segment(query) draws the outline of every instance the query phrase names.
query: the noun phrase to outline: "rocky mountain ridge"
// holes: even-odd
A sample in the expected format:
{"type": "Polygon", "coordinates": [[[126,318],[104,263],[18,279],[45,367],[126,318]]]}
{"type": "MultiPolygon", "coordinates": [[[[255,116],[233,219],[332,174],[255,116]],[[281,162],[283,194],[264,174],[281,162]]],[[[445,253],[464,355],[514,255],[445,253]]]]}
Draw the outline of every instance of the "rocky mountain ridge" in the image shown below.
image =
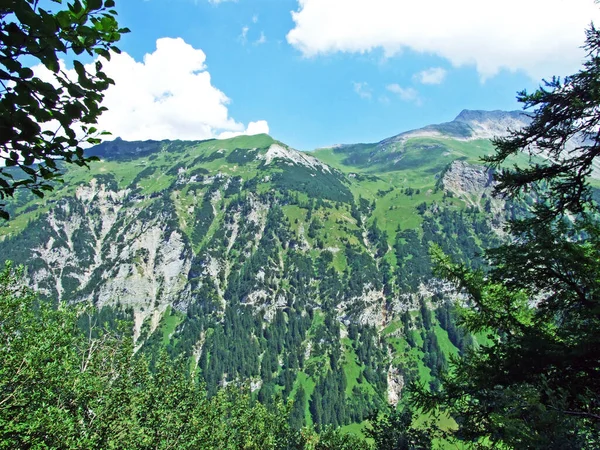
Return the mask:
{"type": "Polygon", "coordinates": [[[491,139],[495,137],[503,137],[507,136],[510,130],[517,130],[529,124],[531,121],[530,117],[522,111],[501,111],[463,110],[452,121],[440,124],[430,125],[419,129],[408,131],[384,140],[378,144],[382,147],[398,142],[404,141],[410,138],[423,137],[449,138],[467,141],[481,139],[491,139]]]}

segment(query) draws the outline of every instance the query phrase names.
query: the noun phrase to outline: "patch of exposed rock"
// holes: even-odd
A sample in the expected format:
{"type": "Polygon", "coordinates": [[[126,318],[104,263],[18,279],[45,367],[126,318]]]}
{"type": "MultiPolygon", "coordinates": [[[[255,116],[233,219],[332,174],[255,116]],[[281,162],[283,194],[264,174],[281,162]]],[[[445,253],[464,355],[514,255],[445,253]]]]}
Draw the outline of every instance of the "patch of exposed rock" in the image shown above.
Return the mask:
{"type": "Polygon", "coordinates": [[[302,165],[314,169],[319,169],[325,172],[331,172],[331,168],[314,157],[298,151],[283,146],[278,144],[272,144],[265,154],[257,157],[259,159],[264,159],[266,165],[270,164],[273,160],[278,159],[293,163],[291,164],[302,165]]]}
{"type": "Polygon", "coordinates": [[[444,190],[449,193],[464,200],[468,205],[476,207],[481,210],[486,210],[487,213],[491,215],[490,225],[499,236],[503,236],[505,233],[504,229],[505,219],[505,209],[506,205],[504,199],[493,196],[493,190],[497,182],[494,180],[493,172],[484,166],[467,163],[463,161],[457,160],[452,162],[441,178],[440,183],[444,190]]]}
{"type": "Polygon", "coordinates": [[[378,327],[384,325],[386,321],[385,301],[385,297],[382,290],[377,290],[372,287],[373,286],[369,284],[364,286],[364,290],[362,295],[350,299],[350,300],[341,302],[338,306],[338,318],[347,325],[351,322],[378,327]]]}
{"type": "Polygon", "coordinates": [[[401,398],[401,394],[404,386],[404,377],[396,367],[390,365],[387,374],[387,386],[388,384],[387,395],[389,404],[396,406],[401,398]]]}
{"type": "Polygon", "coordinates": [[[491,195],[495,183],[493,177],[493,173],[486,167],[467,163],[463,161],[457,160],[451,163],[448,169],[444,174],[441,183],[444,189],[459,197],[468,198],[475,196],[481,198],[482,194],[491,195]]]}

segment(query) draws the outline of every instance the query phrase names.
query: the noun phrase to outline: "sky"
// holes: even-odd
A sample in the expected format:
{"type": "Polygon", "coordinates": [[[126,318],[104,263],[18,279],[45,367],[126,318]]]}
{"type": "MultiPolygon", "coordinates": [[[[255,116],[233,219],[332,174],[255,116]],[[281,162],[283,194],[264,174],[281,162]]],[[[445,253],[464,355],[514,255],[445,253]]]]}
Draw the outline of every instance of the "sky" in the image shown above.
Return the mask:
{"type": "Polygon", "coordinates": [[[517,91],[535,89],[544,79],[576,73],[584,59],[585,28],[600,15],[600,7],[591,0],[165,0],[115,0],[120,24],[132,30],[118,43],[122,53],[104,64],[107,72],[117,84],[106,93],[105,104],[108,108],[98,125],[125,139],[201,139],[267,132],[273,137],[301,151],[343,143],[375,142],[411,129],[452,120],[462,109],[507,110],[522,109],[516,98],[517,91]]]}

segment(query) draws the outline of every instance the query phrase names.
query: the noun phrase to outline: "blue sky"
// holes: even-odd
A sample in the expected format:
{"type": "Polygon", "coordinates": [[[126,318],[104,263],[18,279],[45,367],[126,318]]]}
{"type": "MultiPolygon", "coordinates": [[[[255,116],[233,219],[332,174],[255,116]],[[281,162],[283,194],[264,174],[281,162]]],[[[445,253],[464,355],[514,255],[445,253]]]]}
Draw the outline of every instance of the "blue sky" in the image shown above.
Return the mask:
{"type": "Polygon", "coordinates": [[[421,2],[398,0],[239,0],[235,1],[183,0],[117,0],[120,24],[132,30],[118,45],[125,54],[108,72],[122,88],[107,97],[108,107],[115,112],[100,124],[128,139],[226,137],[237,133],[265,131],[295,148],[307,150],[339,143],[374,142],[413,128],[451,120],[463,109],[519,109],[515,95],[519,89],[534,89],[543,77],[571,74],[580,65],[585,26],[597,15],[593,0],[529,0],[531,9],[523,1],[425,0],[421,2]],[[527,25],[527,13],[538,17],[527,25]],[[163,43],[161,52],[156,51],[160,38],[163,43]],[[118,111],[131,103],[134,109],[118,111]]]}

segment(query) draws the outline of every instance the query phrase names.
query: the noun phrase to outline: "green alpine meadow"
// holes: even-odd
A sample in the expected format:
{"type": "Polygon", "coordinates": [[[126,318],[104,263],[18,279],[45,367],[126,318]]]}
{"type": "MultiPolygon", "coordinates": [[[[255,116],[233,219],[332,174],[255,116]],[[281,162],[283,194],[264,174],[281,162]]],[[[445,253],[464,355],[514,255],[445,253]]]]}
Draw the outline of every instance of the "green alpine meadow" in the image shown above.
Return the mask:
{"type": "MultiPolygon", "coordinates": [[[[243,66],[244,57],[291,46],[304,57],[280,60],[282,73],[296,81],[294,71],[335,71],[336,64],[363,65],[374,48],[384,49],[379,71],[416,55],[396,56],[395,45],[452,61],[452,68],[432,67],[378,91],[373,79],[349,82],[351,94],[367,108],[389,108],[393,98],[423,112],[433,100],[426,91],[452,81],[453,71],[474,62],[481,90],[514,62],[491,63],[461,37],[461,51],[473,51],[468,64],[445,48],[424,50],[386,25],[385,12],[395,8],[390,1],[364,8],[365,32],[352,40],[338,29],[345,19],[339,10],[324,32],[310,37],[312,21],[328,13],[331,1],[291,0],[294,28],[279,40],[272,39],[276,6],[268,11],[259,2],[180,1],[167,10],[157,1],[123,5],[112,0],[22,0],[0,6],[0,400],[0,449],[239,449],[374,450],[481,449],[590,450],[600,448],[600,32],[592,24],[585,27],[584,64],[572,76],[547,78],[538,89],[518,91],[519,111],[456,108],[454,120],[417,127],[396,126],[393,136],[371,143],[342,144],[301,151],[271,136],[266,120],[237,122],[227,114],[238,106],[210,82],[221,75],[224,85],[238,79],[218,65],[205,64],[206,54],[179,38],[157,38],[157,50],[140,58],[134,43],[148,38],[119,24],[138,24],[138,10],[176,27],[194,7],[225,22],[234,9],[247,15],[240,34],[226,39],[222,28],[203,22],[216,37],[211,45],[238,46],[239,69],[253,83],[258,69],[277,95],[263,92],[266,109],[288,94],[267,67],[243,66]],[[369,32],[371,13],[388,38],[369,32]]],[[[302,98],[268,120],[286,130],[285,113],[304,126],[302,98]]],[[[535,58],[522,58],[518,69],[531,76],[535,58]]],[[[306,75],[305,96],[318,86],[306,75]]],[[[335,79],[323,81],[334,99],[335,79]]],[[[331,128],[346,129],[331,115],[331,128]]],[[[350,113],[340,102],[339,115],[350,113]]]]}

